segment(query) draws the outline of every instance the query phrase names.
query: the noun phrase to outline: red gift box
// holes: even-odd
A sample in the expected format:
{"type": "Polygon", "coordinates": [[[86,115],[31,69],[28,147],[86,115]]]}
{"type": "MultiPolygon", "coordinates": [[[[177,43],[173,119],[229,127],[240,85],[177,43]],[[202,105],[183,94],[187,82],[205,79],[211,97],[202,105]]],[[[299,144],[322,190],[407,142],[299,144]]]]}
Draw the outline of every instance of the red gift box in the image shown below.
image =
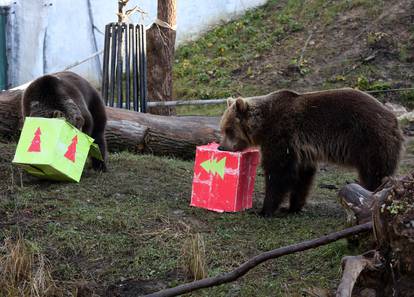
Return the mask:
{"type": "Polygon", "coordinates": [[[191,206],[203,208],[219,212],[234,212],[244,210],[252,207],[252,196],[257,166],[259,162],[259,150],[252,148],[239,152],[235,152],[221,151],[217,149],[219,145],[216,142],[211,144],[197,147],[194,169],[194,175],[192,189],[191,206]]]}

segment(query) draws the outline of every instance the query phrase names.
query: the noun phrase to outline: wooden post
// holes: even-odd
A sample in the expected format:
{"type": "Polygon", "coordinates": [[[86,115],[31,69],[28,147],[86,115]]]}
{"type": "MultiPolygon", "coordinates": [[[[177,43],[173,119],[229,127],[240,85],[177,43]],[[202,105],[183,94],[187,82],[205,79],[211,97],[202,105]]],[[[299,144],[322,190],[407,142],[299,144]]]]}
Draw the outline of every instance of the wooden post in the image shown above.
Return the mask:
{"type": "MultiPolygon", "coordinates": [[[[148,98],[152,101],[169,101],[173,99],[172,91],[173,87],[172,82],[172,71],[175,47],[175,43],[176,33],[175,29],[176,23],[176,0],[158,0],[158,7],[157,20],[147,31],[147,49],[148,93],[148,98]]],[[[175,107],[154,107],[149,109],[149,113],[164,115],[175,115],[175,107]]]]}

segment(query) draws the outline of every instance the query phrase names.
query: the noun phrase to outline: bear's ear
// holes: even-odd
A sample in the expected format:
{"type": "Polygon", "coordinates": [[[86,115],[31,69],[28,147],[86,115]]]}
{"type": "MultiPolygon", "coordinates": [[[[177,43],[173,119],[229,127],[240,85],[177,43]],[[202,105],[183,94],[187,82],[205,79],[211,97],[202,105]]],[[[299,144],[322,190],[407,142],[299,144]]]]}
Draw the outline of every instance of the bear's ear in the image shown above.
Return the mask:
{"type": "Polygon", "coordinates": [[[59,110],[54,110],[53,113],[52,117],[55,118],[61,118],[65,116],[63,112],[59,110]]]}
{"type": "Polygon", "coordinates": [[[229,97],[227,100],[227,107],[229,107],[237,100],[235,98],[229,97]]]}
{"type": "Polygon", "coordinates": [[[248,103],[243,99],[239,97],[235,101],[236,106],[236,110],[239,114],[243,114],[247,111],[248,107],[248,103]]]}

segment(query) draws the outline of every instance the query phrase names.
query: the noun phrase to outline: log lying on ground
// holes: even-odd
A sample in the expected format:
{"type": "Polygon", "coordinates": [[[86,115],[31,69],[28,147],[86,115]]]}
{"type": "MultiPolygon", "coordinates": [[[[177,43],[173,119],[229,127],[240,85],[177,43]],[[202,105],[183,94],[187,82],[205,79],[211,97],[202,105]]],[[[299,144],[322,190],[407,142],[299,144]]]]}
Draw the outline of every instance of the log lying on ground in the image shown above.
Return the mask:
{"type": "Polygon", "coordinates": [[[1,138],[5,138],[10,139],[14,138],[18,136],[21,120],[20,112],[21,108],[20,100],[22,92],[20,89],[15,91],[5,91],[0,94],[0,134],[1,138]]]}
{"type": "Polygon", "coordinates": [[[374,193],[368,196],[363,196],[362,200],[371,201],[371,203],[364,203],[358,202],[359,199],[352,200],[351,196],[358,196],[361,191],[356,187],[349,187],[341,193],[349,202],[350,209],[354,209],[356,217],[361,214],[371,213],[373,227],[377,248],[360,256],[343,258],[343,276],[336,295],[338,297],[365,296],[389,296],[414,297],[414,172],[400,179],[390,179],[374,193]]]}
{"type": "Polygon", "coordinates": [[[120,147],[114,144],[119,141],[119,138],[112,138],[111,135],[115,129],[125,138],[124,145],[124,149],[128,148],[136,152],[151,153],[158,155],[170,155],[186,159],[191,158],[194,154],[196,145],[205,144],[210,142],[219,140],[219,117],[188,116],[184,117],[168,116],[162,116],[133,112],[121,109],[111,108],[107,107],[108,120],[107,135],[108,146],[110,150],[120,147]],[[128,133],[131,127],[143,131],[136,134],[128,133]]]}
{"type": "MultiPolygon", "coordinates": [[[[196,146],[219,140],[219,117],[213,117],[194,116],[178,117],[161,116],[141,113],[126,110],[107,107],[108,123],[106,133],[109,151],[127,150],[138,153],[152,153],[156,155],[167,155],[187,159],[194,156],[196,146]]],[[[0,93],[0,137],[5,138],[17,138],[19,134],[19,128],[21,124],[20,105],[22,90],[6,91],[0,93]]]]}

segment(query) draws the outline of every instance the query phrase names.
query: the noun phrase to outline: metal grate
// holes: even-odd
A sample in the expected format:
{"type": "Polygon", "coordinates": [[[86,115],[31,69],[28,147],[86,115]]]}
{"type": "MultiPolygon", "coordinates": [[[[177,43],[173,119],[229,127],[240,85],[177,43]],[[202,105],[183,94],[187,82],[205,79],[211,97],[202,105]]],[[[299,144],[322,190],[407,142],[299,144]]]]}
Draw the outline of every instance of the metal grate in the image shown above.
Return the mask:
{"type": "Polygon", "coordinates": [[[109,23],[105,29],[105,36],[103,66],[102,94],[107,106],[130,109],[142,112],[146,112],[147,98],[147,71],[146,66],[147,62],[146,53],[146,40],[145,27],[142,25],[136,25],[124,23],[109,23]]]}

